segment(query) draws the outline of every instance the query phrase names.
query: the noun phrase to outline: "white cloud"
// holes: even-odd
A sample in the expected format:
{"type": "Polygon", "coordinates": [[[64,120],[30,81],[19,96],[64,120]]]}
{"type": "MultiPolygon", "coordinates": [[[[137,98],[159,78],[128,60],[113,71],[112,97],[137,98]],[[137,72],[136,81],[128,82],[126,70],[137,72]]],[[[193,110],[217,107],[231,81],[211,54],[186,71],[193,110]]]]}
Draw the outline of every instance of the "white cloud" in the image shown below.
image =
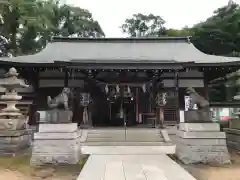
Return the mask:
{"type": "MultiPolygon", "coordinates": [[[[107,37],[122,37],[123,35],[119,27],[123,23],[126,18],[131,17],[135,13],[140,13],[147,14],[151,13],[156,15],[160,15],[166,22],[166,26],[169,28],[180,28],[186,26],[186,25],[191,26],[199,22],[204,20],[212,15],[213,11],[220,7],[228,4],[228,0],[122,0],[118,1],[114,0],[66,0],[67,3],[87,9],[93,14],[94,19],[98,21],[103,29],[107,37]]],[[[234,1],[240,3],[239,0],[234,1]]]]}

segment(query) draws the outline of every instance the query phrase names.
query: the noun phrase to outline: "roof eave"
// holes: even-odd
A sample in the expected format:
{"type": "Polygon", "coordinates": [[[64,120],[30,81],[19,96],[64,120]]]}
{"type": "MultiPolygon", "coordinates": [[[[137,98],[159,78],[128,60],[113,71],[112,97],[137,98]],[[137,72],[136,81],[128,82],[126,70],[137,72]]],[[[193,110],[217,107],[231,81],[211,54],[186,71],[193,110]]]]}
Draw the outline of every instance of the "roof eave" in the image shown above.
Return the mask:
{"type": "Polygon", "coordinates": [[[155,41],[157,42],[161,41],[165,41],[172,42],[170,41],[179,42],[189,42],[190,36],[186,36],[172,37],[137,37],[119,38],[88,38],[80,37],[82,38],[75,37],[77,38],[65,37],[61,37],[56,36],[52,37],[52,42],[125,42],[129,41],[142,42],[140,41],[151,42],[155,41]]]}

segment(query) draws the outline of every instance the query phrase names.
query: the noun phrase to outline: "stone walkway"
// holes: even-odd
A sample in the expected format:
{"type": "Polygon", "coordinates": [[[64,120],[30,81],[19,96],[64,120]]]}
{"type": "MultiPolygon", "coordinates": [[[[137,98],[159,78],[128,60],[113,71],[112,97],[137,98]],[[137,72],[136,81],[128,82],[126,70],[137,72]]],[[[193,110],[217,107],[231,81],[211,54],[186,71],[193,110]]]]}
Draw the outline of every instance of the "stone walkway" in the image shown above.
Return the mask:
{"type": "Polygon", "coordinates": [[[91,155],[85,165],[77,180],[197,180],[193,177],[179,165],[171,159],[166,155],[91,155]]]}

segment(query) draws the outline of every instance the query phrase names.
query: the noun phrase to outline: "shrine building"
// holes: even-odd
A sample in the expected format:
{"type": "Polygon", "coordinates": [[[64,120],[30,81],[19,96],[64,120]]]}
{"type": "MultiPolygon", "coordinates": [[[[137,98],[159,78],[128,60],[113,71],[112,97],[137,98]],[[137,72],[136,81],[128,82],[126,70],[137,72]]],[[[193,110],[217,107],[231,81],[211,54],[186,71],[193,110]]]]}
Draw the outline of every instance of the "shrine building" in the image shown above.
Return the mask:
{"type": "MultiPolygon", "coordinates": [[[[210,82],[214,82],[213,80],[240,69],[240,58],[209,55],[200,51],[190,42],[189,37],[136,38],[72,38],[54,37],[41,52],[31,55],[27,55],[9,58],[3,57],[0,58],[0,74],[2,77],[7,70],[14,66],[20,74],[19,77],[26,80],[30,88],[17,90],[24,99],[16,106],[30,116],[30,124],[34,124],[40,121],[36,114],[37,111],[43,111],[48,109],[47,102],[47,96],[55,97],[61,92],[64,87],[68,87],[73,91],[74,97],[70,105],[73,112],[73,116],[72,121],[81,124],[87,111],[87,123],[94,127],[107,126],[155,127],[158,123],[159,118],[155,116],[157,105],[163,108],[164,123],[172,124],[180,122],[179,110],[184,110],[185,106],[184,98],[186,95],[186,88],[193,87],[200,94],[209,100],[209,96],[212,91],[210,82]],[[82,102],[84,93],[89,95],[86,105],[82,102]]],[[[7,103],[0,101],[2,107],[7,103]]]]}

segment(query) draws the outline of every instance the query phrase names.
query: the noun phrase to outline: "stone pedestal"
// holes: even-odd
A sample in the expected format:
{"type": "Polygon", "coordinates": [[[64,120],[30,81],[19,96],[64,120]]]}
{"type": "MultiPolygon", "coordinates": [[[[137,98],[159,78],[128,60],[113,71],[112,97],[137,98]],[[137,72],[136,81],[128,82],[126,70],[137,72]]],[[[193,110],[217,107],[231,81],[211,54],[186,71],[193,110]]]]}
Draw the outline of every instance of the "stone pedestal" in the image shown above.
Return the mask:
{"type": "Polygon", "coordinates": [[[178,133],[177,131],[176,146],[176,154],[179,159],[185,164],[199,163],[220,164],[224,164],[231,163],[226,144],[226,136],[224,132],[220,132],[220,127],[218,123],[180,123],[178,133]]]}
{"type": "Polygon", "coordinates": [[[232,129],[236,129],[240,130],[240,119],[238,118],[233,118],[235,119],[230,119],[229,122],[229,128],[232,129]]]}
{"type": "Polygon", "coordinates": [[[189,110],[184,112],[184,122],[189,123],[210,123],[208,122],[212,123],[211,116],[211,111],[203,109],[204,110],[189,110]]]}
{"type": "Polygon", "coordinates": [[[227,139],[227,143],[228,147],[235,149],[239,151],[240,151],[240,129],[226,128],[222,129],[225,131],[223,132],[226,132],[227,139]]]}
{"type": "Polygon", "coordinates": [[[30,130],[9,130],[7,131],[0,131],[0,155],[13,155],[27,149],[31,146],[32,142],[32,131],[30,130]]]}
{"type": "Polygon", "coordinates": [[[45,118],[47,119],[43,120],[48,123],[70,123],[72,122],[72,118],[73,114],[72,111],[65,110],[61,110],[56,109],[52,110],[46,111],[46,115],[45,118]]]}
{"type": "Polygon", "coordinates": [[[34,134],[34,139],[32,151],[31,163],[32,165],[51,164],[77,164],[79,160],[81,151],[80,142],[81,131],[78,128],[77,123],[69,123],[65,124],[39,124],[39,132],[34,134]]]}

